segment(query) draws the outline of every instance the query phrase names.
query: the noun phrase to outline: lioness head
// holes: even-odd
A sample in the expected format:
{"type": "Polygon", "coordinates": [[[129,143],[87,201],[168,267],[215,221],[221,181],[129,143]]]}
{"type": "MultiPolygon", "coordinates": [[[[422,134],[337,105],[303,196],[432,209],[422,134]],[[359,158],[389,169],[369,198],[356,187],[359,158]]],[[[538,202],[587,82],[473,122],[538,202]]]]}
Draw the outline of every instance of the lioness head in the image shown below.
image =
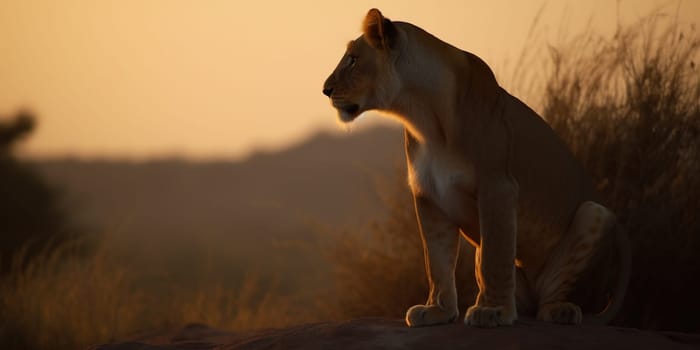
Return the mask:
{"type": "Polygon", "coordinates": [[[363,35],[347,44],[347,49],[336,68],[324,83],[323,93],[331,99],[332,105],[338,110],[340,121],[349,122],[365,111],[375,109],[386,109],[398,92],[398,78],[394,68],[394,62],[400,37],[396,24],[384,17],[378,9],[370,9],[363,23],[363,35]]]}

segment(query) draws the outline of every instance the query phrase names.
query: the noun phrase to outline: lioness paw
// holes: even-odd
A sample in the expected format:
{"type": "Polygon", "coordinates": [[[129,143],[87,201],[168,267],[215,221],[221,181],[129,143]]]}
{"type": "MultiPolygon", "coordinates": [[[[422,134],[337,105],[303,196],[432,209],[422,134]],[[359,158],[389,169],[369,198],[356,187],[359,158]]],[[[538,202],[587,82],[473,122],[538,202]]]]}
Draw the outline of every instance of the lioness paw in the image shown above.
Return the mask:
{"type": "Polygon", "coordinates": [[[470,307],[467,311],[464,322],[467,325],[486,328],[492,328],[501,325],[512,325],[515,319],[515,315],[509,315],[505,312],[503,307],[492,307],[475,305],[470,307]]]}
{"type": "Polygon", "coordinates": [[[457,319],[458,315],[458,310],[456,309],[449,311],[442,308],[436,305],[415,305],[408,310],[406,314],[406,324],[410,327],[421,327],[428,326],[451,323],[457,319]]]}
{"type": "Polygon", "coordinates": [[[582,320],[582,312],[580,307],[572,303],[566,302],[557,302],[555,303],[549,303],[541,306],[537,314],[537,319],[542,321],[561,324],[574,324],[572,325],[580,324],[582,320]]]}

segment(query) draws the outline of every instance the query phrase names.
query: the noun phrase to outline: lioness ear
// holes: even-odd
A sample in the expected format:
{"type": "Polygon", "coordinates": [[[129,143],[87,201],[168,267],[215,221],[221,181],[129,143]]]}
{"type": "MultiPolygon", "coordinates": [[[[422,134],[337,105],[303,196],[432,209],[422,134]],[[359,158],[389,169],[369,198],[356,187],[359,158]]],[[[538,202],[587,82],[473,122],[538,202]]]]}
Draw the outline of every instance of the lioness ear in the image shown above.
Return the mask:
{"type": "Polygon", "coordinates": [[[384,17],[378,9],[374,8],[369,10],[363,22],[363,30],[364,36],[370,45],[376,49],[389,50],[395,43],[397,35],[397,30],[394,24],[388,19],[384,17]]]}

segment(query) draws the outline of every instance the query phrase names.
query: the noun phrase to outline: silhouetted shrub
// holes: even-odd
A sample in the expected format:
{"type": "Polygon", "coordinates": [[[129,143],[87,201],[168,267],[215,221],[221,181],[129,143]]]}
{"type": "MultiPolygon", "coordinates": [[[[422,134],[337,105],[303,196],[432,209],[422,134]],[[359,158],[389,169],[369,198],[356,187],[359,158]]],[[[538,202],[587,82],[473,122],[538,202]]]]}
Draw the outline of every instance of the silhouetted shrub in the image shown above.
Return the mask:
{"type": "Polygon", "coordinates": [[[700,181],[697,176],[700,172],[700,75],[693,61],[698,59],[700,41],[695,30],[683,30],[675,23],[665,24],[659,14],[654,14],[637,24],[620,30],[612,40],[604,40],[590,34],[577,38],[571,44],[552,51],[553,74],[546,87],[543,116],[565,140],[598,183],[598,187],[629,232],[633,246],[633,275],[625,304],[617,323],[638,327],[700,331],[700,322],[694,314],[700,307],[696,280],[700,273],[700,181]]]}

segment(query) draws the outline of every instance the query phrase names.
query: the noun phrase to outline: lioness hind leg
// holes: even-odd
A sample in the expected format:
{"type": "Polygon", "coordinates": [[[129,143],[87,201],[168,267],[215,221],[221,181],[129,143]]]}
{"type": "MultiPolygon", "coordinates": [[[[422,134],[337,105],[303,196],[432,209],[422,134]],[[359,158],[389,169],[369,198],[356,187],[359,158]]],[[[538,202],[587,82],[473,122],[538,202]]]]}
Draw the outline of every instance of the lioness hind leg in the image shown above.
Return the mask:
{"type": "Polygon", "coordinates": [[[616,220],[615,215],[605,207],[592,201],[587,201],[580,205],[569,229],[553,252],[536,282],[536,292],[539,298],[539,306],[537,314],[537,319],[549,322],[567,324],[581,324],[582,314],[580,307],[567,301],[570,292],[582,271],[586,268],[599,245],[603,236],[613,228],[616,220]]]}

